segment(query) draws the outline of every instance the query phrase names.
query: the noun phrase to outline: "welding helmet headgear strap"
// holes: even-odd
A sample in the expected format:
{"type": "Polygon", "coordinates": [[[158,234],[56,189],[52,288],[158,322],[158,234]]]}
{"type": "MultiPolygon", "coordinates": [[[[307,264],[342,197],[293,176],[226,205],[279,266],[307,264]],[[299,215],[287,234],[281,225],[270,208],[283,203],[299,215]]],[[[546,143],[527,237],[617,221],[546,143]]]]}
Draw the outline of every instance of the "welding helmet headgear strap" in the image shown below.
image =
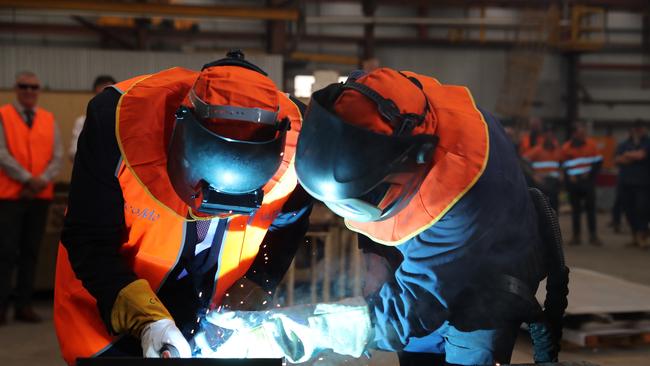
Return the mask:
{"type": "Polygon", "coordinates": [[[375,221],[387,218],[396,213],[407,204],[416,192],[433,163],[433,152],[437,143],[437,137],[432,135],[383,135],[354,125],[342,120],[324,106],[330,104],[343,89],[341,84],[335,84],[313,94],[298,141],[296,156],[296,171],[302,186],[312,195],[326,204],[339,215],[357,221],[375,221]]]}
{"type": "MultiPolygon", "coordinates": [[[[411,134],[414,128],[423,123],[429,111],[429,106],[426,96],[423,92],[425,103],[421,114],[409,113],[401,113],[395,102],[391,99],[385,98],[367,85],[356,82],[357,79],[364,75],[360,74],[351,73],[346,82],[342,84],[342,88],[355,90],[374,102],[380,115],[393,126],[393,135],[395,136],[411,134]]],[[[422,90],[422,86],[417,79],[401,74],[422,90]]]]}
{"type": "Polygon", "coordinates": [[[278,119],[279,108],[274,112],[258,108],[251,108],[222,105],[210,105],[197,96],[193,88],[189,93],[189,99],[193,107],[193,115],[200,120],[213,119],[219,119],[232,120],[262,124],[274,126],[280,126],[278,119]]]}
{"type": "Polygon", "coordinates": [[[274,176],[281,164],[286,135],[286,129],[279,131],[272,139],[265,141],[243,141],[222,136],[208,129],[197,119],[189,108],[183,106],[177,111],[175,128],[172,134],[168,155],[168,171],[173,186],[179,196],[194,210],[208,214],[227,213],[250,213],[260,207],[263,196],[262,187],[274,176]]]}

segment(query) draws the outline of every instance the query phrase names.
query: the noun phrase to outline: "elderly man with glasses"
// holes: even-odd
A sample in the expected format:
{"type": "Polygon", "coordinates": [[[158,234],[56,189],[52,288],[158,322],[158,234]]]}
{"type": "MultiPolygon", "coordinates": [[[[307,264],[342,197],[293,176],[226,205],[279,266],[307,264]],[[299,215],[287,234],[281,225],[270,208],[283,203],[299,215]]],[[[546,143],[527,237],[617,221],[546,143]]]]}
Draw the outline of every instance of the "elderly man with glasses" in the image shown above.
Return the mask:
{"type": "Polygon", "coordinates": [[[15,303],[15,320],[33,323],[41,320],[31,305],[35,269],[40,245],[42,238],[49,205],[53,197],[53,181],[60,169],[63,152],[60,135],[56,126],[52,113],[37,106],[40,90],[39,78],[32,72],[24,71],[17,74],[15,88],[16,98],[14,102],[0,107],[0,233],[0,313],[0,326],[7,322],[7,312],[10,299],[15,303]],[[11,281],[14,269],[17,269],[16,284],[12,292],[11,281]]]}

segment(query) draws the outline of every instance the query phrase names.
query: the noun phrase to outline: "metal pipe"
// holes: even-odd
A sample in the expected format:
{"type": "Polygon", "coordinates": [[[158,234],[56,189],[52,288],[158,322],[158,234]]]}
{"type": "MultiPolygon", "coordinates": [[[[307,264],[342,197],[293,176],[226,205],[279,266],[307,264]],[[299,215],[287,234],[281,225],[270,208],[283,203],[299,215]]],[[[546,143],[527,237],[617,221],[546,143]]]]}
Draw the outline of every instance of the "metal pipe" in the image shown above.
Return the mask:
{"type": "Polygon", "coordinates": [[[579,77],[578,73],[579,71],[577,65],[580,65],[580,53],[570,52],[565,55],[566,65],[566,91],[567,95],[566,106],[566,111],[565,130],[567,139],[570,137],[572,124],[579,119],[579,77]]]}
{"type": "MultiPolygon", "coordinates": [[[[487,39],[483,41],[477,38],[453,41],[446,38],[392,37],[378,37],[374,40],[378,46],[402,46],[415,45],[419,47],[444,47],[461,48],[474,47],[500,49],[508,49],[516,45],[513,40],[497,40],[487,39]]],[[[249,32],[200,31],[196,32],[176,30],[150,29],[147,35],[153,39],[158,39],[173,42],[182,42],[219,39],[224,40],[263,41],[266,34],[259,32],[249,32]]],[[[87,28],[75,25],[0,22],[0,32],[11,33],[81,36],[88,35],[95,37],[96,33],[87,28]]],[[[293,60],[300,61],[355,65],[359,61],[357,57],[332,55],[314,54],[301,52],[291,53],[293,60]]],[[[355,36],[321,35],[306,34],[301,36],[300,42],[311,43],[358,44],[363,41],[363,37],[355,36]]],[[[641,42],[618,42],[605,44],[603,49],[598,50],[598,53],[637,53],[643,51],[641,42]]],[[[132,37],[133,28],[117,27],[103,27],[114,33],[132,37]]]]}
{"type": "MultiPolygon", "coordinates": [[[[435,5],[436,7],[457,8],[479,7],[483,6],[492,7],[538,9],[546,9],[549,5],[554,4],[562,3],[564,0],[533,1],[529,0],[437,0],[433,2],[430,0],[376,0],[381,5],[407,6],[428,5],[435,5]]],[[[612,10],[643,10],[647,5],[647,0],[566,0],[571,5],[580,5],[602,7],[612,10]]],[[[358,3],[358,0],[327,0],[328,2],[343,3],[358,3]]],[[[321,2],[324,0],[302,0],[308,2],[321,2]]]]}
{"type": "MultiPolygon", "coordinates": [[[[262,40],[265,34],[261,32],[238,32],[216,31],[203,31],[195,32],[183,30],[153,29],[148,29],[149,37],[158,39],[171,40],[218,40],[222,39],[233,40],[262,40]]],[[[88,28],[81,26],[66,24],[22,23],[0,22],[0,32],[7,33],[41,34],[48,35],[56,34],[59,35],[93,35],[97,33],[88,28]]],[[[119,34],[125,37],[133,37],[133,28],[127,27],[108,27],[106,26],[101,28],[116,34],[119,34]]]]}
{"type": "Polygon", "coordinates": [[[502,18],[442,18],[420,17],[388,17],[366,16],[307,16],[305,19],[306,23],[312,25],[322,24],[329,25],[364,25],[368,24],[383,25],[424,25],[446,27],[453,27],[457,26],[470,27],[487,27],[491,26],[502,27],[526,27],[531,28],[541,25],[538,23],[532,23],[528,22],[524,24],[516,19],[502,18]]]}
{"type": "Polygon", "coordinates": [[[233,7],[213,5],[207,6],[148,3],[97,2],[68,0],[59,0],[55,1],[45,0],[0,0],[0,8],[7,8],[33,10],[43,10],[72,12],[76,14],[111,15],[122,15],[148,18],[152,16],[163,16],[169,18],[216,18],[220,17],[262,20],[276,20],[297,21],[299,16],[297,9],[287,9],[260,7],[233,7]]]}

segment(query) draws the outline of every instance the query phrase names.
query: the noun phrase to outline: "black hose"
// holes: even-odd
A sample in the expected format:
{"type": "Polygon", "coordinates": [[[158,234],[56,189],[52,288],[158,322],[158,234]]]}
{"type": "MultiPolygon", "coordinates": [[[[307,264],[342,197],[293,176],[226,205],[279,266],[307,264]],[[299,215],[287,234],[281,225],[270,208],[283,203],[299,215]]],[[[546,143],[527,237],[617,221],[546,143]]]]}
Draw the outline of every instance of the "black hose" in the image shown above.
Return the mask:
{"type": "Polygon", "coordinates": [[[567,298],[568,292],[569,270],[566,266],[563,252],[561,232],[557,216],[548,199],[541,191],[535,188],[528,188],[538,213],[539,230],[546,249],[546,256],[548,260],[548,273],[546,285],[546,295],[543,312],[537,320],[529,324],[529,330],[533,344],[534,352],[534,359],[536,363],[557,362],[560,349],[560,343],[562,336],[563,320],[565,311],[568,304],[567,298]]]}

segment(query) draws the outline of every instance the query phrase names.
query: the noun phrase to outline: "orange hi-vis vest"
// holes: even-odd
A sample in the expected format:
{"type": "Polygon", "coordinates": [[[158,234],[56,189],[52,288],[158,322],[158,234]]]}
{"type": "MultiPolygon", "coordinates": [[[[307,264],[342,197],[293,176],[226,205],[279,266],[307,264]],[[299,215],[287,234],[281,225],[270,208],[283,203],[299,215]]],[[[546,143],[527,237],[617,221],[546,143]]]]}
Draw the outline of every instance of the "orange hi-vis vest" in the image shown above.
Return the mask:
{"type": "Polygon", "coordinates": [[[346,220],[347,227],[368,237],[376,242],[388,245],[397,245],[403,243],[429,228],[444,216],[474,185],[483,173],[487,164],[489,152],[489,144],[488,127],[481,113],[476,106],[470,92],[466,87],[443,85],[433,78],[409,72],[403,72],[408,75],[416,77],[422,84],[436,120],[435,134],[440,138],[434,154],[434,165],[424,180],[419,190],[407,206],[394,216],[382,221],[372,222],[357,222],[346,220]]]}
{"type": "MultiPolygon", "coordinates": [[[[55,122],[53,114],[41,108],[36,108],[31,128],[27,125],[13,104],[8,104],[0,107],[0,117],[3,127],[8,151],[14,159],[34,177],[39,177],[47,168],[52,158],[54,146],[55,122]]],[[[23,188],[23,184],[9,177],[4,171],[0,169],[0,200],[16,200],[20,198],[20,194],[23,188]]],[[[50,183],[41,191],[34,198],[51,200],[53,196],[53,183],[50,183]]]]}
{"type": "Polygon", "coordinates": [[[576,147],[572,145],[572,140],[566,141],[562,147],[562,167],[568,176],[581,176],[590,173],[594,164],[604,160],[598,150],[595,140],[586,137],[585,143],[580,146],[576,147]]]}
{"type": "Polygon", "coordinates": [[[528,150],[528,151],[524,156],[525,159],[529,161],[534,172],[541,175],[543,177],[547,177],[560,178],[560,166],[562,158],[562,154],[559,146],[555,144],[552,149],[546,149],[542,144],[528,150]]]}
{"type": "Polygon", "coordinates": [[[528,133],[523,136],[520,141],[519,146],[519,153],[522,155],[526,154],[527,152],[533,148],[538,146],[539,142],[539,140],[542,140],[542,136],[541,132],[537,134],[534,146],[533,146],[531,137],[531,133],[528,133]]]}
{"type": "MultiPolygon", "coordinates": [[[[520,141],[519,147],[519,151],[520,155],[524,155],[533,149],[537,148],[541,144],[543,143],[544,139],[543,132],[540,131],[536,137],[534,147],[531,138],[531,134],[530,132],[524,135],[520,141]]],[[[554,144],[559,144],[555,138],[554,140],[554,144]]]]}
{"type": "MultiPolygon", "coordinates": [[[[154,290],[159,290],[174,267],[183,248],[187,221],[210,218],[193,218],[186,204],[175,194],[166,170],[166,148],[175,119],[174,114],[198,76],[198,72],[174,67],[156,74],[135,78],[116,84],[115,88],[123,93],[117,105],[116,122],[116,134],[123,161],[116,173],[123,191],[126,233],[121,253],[139,278],[146,279],[154,290]]],[[[211,306],[218,305],[228,288],[245,274],[252,264],[269,227],[296,186],[297,180],[294,168],[295,147],[302,120],[299,110],[287,96],[279,92],[280,98],[279,118],[289,117],[292,129],[287,132],[283,161],[277,173],[265,186],[262,207],[251,216],[231,215],[220,253],[211,306]]],[[[92,357],[111,345],[117,338],[110,335],[100,317],[95,300],[82,285],[70,265],[66,249],[59,244],[55,289],[55,325],[63,356],[68,364],[73,364],[78,357],[92,357]]]]}

